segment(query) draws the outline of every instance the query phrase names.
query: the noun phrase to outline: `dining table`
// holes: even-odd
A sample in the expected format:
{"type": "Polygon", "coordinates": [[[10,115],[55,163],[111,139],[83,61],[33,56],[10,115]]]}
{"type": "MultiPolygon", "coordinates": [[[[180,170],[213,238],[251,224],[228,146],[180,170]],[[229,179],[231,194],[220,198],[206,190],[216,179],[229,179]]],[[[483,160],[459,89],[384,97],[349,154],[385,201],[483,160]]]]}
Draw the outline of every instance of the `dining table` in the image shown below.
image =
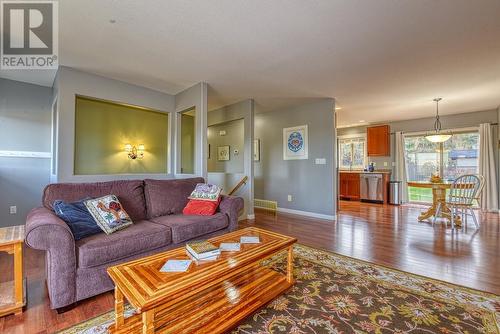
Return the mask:
{"type": "MultiPolygon", "coordinates": [[[[432,189],[432,205],[426,210],[421,213],[418,217],[418,221],[424,221],[436,215],[438,204],[441,203],[441,211],[440,216],[446,219],[451,222],[451,210],[448,206],[446,202],[446,191],[451,188],[453,182],[443,181],[438,182],[424,181],[408,181],[408,186],[412,187],[432,189]]],[[[461,219],[460,215],[454,215],[454,221],[456,226],[461,226],[461,219]]]]}

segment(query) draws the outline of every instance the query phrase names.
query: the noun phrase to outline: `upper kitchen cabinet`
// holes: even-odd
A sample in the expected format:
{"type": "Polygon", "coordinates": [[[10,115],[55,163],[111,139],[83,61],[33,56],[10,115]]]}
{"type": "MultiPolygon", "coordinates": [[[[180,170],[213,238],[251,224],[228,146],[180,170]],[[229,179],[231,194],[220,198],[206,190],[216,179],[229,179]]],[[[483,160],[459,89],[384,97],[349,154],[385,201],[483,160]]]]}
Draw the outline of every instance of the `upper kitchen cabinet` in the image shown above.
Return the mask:
{"type": "Polygon", "coordinates": [[[390,129],[389,125],[382,125],[378,126],[367,127],[367,156],[390,156],[390,129]]]}

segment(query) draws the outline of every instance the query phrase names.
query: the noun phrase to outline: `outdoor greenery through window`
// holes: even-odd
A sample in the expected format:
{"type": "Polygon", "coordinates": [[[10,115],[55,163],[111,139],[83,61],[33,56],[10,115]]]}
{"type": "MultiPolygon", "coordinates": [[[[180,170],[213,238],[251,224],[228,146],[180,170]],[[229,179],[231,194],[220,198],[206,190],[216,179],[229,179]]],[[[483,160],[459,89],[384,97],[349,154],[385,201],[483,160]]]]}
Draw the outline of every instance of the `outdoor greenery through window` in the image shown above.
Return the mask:
{"type": "Polygon", "coordinates": [[[340,154],[339,169],[363,169],[365,165],[365,150],[366,141],[364,137],[357,137],[359,138],[339,139],[339,150],[340,154]]]}
{"type": "MultiPolygon", "coordinates": [[[[479,132],[465,132],[463,133],[454,133],[451,139],[443,143],[432,143],[425,139],[425,136],[409,136],[405,137],[405,154],[407,170],[407,177],[408,181],[428,181],[431,175],[438,172],[444,181],[452,181],[462,174],[478,174],[479,150],[479,132]]],[[[432,189],[409,187],[409,200],[416,202],[432,202],[432,189]]]]}

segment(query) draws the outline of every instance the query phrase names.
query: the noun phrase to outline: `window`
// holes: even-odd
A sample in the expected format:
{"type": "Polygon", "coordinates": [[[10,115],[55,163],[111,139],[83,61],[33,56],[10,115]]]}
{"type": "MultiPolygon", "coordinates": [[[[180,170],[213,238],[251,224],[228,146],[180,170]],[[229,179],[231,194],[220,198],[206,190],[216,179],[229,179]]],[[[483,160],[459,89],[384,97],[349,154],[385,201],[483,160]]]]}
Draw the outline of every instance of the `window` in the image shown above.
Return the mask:
{"type": "Polygon", "coordinates": [[[439,144],[430,142],[423,136],[405,137],[405,154],[407,170],[407,177],[409,181],[426,181],[430,179],[431,175],[436,173],[438,171],[439,159],[439,144]]]}
{"type": "Polygon", "coordinates": [[[366,139],[363,137],[356,137],[358,138],[340,139],[339,142],[339,169],[362,169],[365,167],[366,145],[366,139]]]}
{"type": "MultiPolygon", "coordinates": [[[[408,181],[427,181],[434,174],[438,173],[446,181],[452,181],[462,174],[478,174],[479,132],[457,132],[447,141],[443,143],[432,143],[426,140],[424,135],[405,137],[405,154],[407,170],[407,177],[408,181]]],[[[432,190],[429,189],[409,187],[409,197],[410,201],[419,202],[432,202],[432,190]]]]}
{"type": "Polygon", "coordinates": [[[443,179],[451,181],[457,178],[458,176],[466,174],[477,174],[479,171],[479,132],[473,132],[471,133],[462,133],[454,134],[443,146],[443,179]]]}

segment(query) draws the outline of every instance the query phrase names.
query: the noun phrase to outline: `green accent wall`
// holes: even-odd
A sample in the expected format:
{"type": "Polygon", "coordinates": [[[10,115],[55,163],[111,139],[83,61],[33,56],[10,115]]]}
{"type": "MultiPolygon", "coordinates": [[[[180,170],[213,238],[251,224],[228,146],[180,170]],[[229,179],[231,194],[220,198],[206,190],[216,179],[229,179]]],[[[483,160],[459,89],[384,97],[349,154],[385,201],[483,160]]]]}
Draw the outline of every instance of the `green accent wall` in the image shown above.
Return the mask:
{"type": "Polygon", "coordinates": [[[190,111],[189,113],[182,113],[181,116],[181,173],[186,174],[194,174],[195,148],[195,120],[194,111],[190,111]]]}
{"type": "Polygon", "coordinates": [[[75,137],[74,170],[75,175],[129,174],[166,174],[168,170],[168,114],[137,107],[77,96],[75,111],[75,137]],[[144,159],[129,159],[123,147],[128,143],[134,145],[145,144],[144,159]]]}

